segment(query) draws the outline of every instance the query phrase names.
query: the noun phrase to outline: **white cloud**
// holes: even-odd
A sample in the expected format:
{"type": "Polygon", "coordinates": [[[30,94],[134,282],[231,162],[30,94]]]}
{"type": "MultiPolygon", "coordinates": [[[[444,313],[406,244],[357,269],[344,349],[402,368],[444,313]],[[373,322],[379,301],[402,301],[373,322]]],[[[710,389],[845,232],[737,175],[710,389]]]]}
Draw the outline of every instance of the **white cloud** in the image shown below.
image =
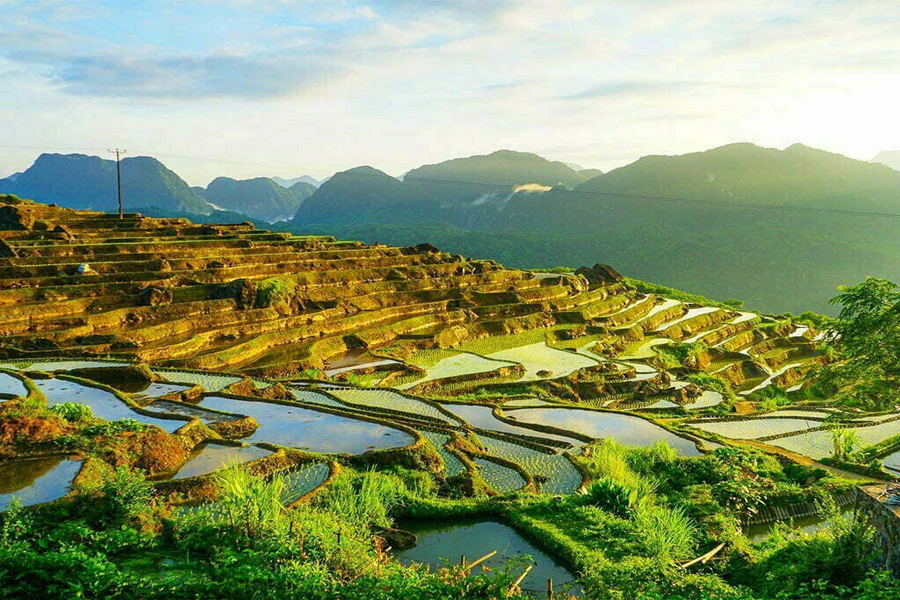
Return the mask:
{"type": "MultiPolygon", "coordinates": [[[[274,166],[270,168],[174,159],[172,165],[195,183],[219,174],[240,176],[311,173],[318,176],[359,164],[372,164],[395,174],[421,164],[508,147],[607,170],[644,154],[688,152],[740,140],[781,147],[797,141],[866,158],[900,141],[893,99],[898,93],[900,4],[879,0],[848,2],[739,0],[731,3],[679,0],[602,1],[542,0],[519,2],[411,0],[356,2],[349,0],[227,1],[177,4],[216,9],[209,22],[178,21],[184,38],[158,30],[165,22],[132,23],[140,38],[133,44],[116,35],[94,37],[72,21],[43,19],[36,8],[0,0],[0,83],[13,84],[19,94],[0,98],[0,111],[13,117],[15,136],[27,145],[101,146],[127,143],[144,151],[229,159],[274,166]]],[[[159,0],[168,19],[183,13],[169,0],[159,0]]],[[[101,16],[111,4],[93,0],[85,5],[101,16]]],[[[0,169],[22,168],[21,162],[0,156],[0,169]]]]}

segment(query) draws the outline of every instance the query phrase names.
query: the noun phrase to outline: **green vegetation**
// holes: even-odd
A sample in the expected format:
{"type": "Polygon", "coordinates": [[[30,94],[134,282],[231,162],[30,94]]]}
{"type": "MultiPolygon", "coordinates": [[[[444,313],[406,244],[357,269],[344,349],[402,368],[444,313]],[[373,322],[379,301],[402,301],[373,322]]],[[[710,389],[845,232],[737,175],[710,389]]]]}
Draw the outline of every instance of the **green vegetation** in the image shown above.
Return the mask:
{"type": "Polygon", "coordinates": [[[708,298],[704,296],[679,290],[671,287],[639,280],[627,276],[625,280],[629,285],[644,293],[658,295],[687,303],[695,303],[707,306],[713,306],[725,309],[736,310],[742,308],[743,302],[739,300],[731,300],[719,301],[708,298]]]}
{"type": "Polygon", "coordinates": [[[869,277],[860,284],[841,288],[842,293],[831,301],[841,306],[840,315],[830,323],[833,333],[829,342],[839,353],[841,360],[822,369],[817,385],[820,391],[851,406],[879,410],[896,406],[900,400],[900,323],[900,292],[897,285],[887,280],[869,277]]]}

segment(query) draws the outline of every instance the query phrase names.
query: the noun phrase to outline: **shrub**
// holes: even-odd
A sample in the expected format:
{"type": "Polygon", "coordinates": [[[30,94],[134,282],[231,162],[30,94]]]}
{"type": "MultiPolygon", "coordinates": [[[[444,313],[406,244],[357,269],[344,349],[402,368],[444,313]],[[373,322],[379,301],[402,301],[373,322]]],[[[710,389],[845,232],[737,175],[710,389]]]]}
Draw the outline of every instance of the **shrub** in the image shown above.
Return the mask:
{"type": "Polygon", "coordinates": [[[55,405],[51,408],[51,412],[68,421],[72,422],[89,419],[94,415],[90,407],[79,403],[66,402],[55,405]]]}
{"type": "Polygon", "coordinates": [[[610,512],[622,518],[630,518],[639,502],[638,493],[608,478],[603,478],[592,483],[589,487],[582,491],[580,501],[597,507],[605,511],[610,512]]]}

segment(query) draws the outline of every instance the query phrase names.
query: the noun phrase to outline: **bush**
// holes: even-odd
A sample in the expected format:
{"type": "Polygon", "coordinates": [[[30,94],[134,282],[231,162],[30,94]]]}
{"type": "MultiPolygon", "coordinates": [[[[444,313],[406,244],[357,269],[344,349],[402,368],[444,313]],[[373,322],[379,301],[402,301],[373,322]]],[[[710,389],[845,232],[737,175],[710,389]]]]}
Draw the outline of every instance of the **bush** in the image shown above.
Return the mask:
{"type": "Polygon", "coordinates": [[[610,512],[622,518],[630,518],[635,510],[639,500],[637,492],[607,478],[603,478],[594,482],[587,488],[581,492],[580,501],[597,507],[605,511],[610,512]]]}
{"type": "Polygon", "coordinates": [[[79,403],[66,402],[54,406],[50,409],[53,413],[66,420],[72,422],[89,419],[94,415],[90,407],[79,403]]]}

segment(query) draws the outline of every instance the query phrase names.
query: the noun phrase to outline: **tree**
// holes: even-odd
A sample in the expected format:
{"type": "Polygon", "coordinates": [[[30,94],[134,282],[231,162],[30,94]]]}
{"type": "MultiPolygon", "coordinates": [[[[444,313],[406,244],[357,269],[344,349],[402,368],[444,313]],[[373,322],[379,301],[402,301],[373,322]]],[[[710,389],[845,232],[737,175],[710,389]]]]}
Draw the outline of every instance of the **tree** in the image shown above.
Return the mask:
{"type": "Polygon", "coordinates": [[[836,392],[851,403],[874,408],[883,408],[894,405],[898,399],[898,378],[900,374],[900,289],[897,284],[883,279],[870,277],[855,286],[840,287],[842,293],[829,301],[842,307],[839,316],[829,324],[830,331],[827,343],[839,352],[839,361],[825,368],[822,374],[823,381],[832,386],[836,392]]]}

